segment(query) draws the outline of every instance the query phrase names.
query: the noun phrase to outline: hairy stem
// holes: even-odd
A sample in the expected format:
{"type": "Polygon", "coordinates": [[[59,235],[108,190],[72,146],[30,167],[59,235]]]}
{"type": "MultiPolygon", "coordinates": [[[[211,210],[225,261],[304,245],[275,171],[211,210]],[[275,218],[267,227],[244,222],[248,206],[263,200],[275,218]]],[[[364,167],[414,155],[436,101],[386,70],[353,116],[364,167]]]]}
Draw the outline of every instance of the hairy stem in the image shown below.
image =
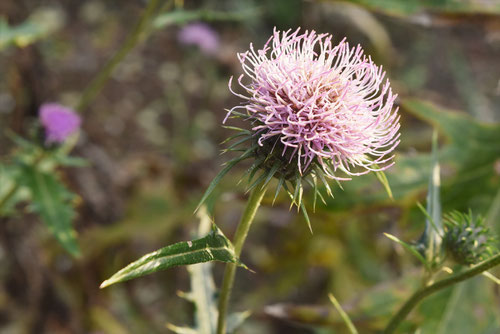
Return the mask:
{"type": "Polygon", "coordinates": [[[426,297],[438,291],[480,274],[500,264],[500,253],[487,260],[465,271],[439,281],[426,287],[419,289],[412,295],[392,318],[383,333],[389,334],[394,332],[400,324],[420,301],[426,297]]]}
{"type": "MultiPolygon", "coordinates": [[[[261,183],[254,188],[251,193],[235,234],[233,242],[236,256],[241,255],[242,248],[253,220],[262,200],[267,188],[261,183]]],[[[237,266],[234,264],[230,263],[226,265],[219,301],[218,310],[219,311],[217,327],[217,334],[226,334],[226,322],[228,306],[237,266]]]]}
{"type": "Polygon", "coordinates": [[[149,0],[148,4],[142,16],[131,33],[127,38],[121,47],[106,64],[103,68],[91,82],[84,91],[80,99],[77,109],[80,112],[84,110],[97,95],[101,90],[117,66],[136,45],[139,41],[153,16],[157,7],[159,0],[149,0]]]}

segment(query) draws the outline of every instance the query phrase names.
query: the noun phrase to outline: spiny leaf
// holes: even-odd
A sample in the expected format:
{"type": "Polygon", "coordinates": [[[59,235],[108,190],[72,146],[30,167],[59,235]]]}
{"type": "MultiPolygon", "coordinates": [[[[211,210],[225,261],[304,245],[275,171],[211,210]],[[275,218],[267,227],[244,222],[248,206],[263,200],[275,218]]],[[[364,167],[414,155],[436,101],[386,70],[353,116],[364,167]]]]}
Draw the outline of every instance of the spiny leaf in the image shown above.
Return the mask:
{"type": "Polygon", "coordinates": [[[313,232],[310,220],[305,206],[303,202],[301,202],[300,205],[301,210],[303,214],[309,229],[311,233],[312,235],[313,233],[313,232]]]}
{"type": "Polygon", "coordinates": [[[267,186],[267,185],[278,170],[280,167],[280,165],[279,164],[275,164],[270,170],[267,175],[266,179],[263,184],[263,188],[267,186]]]}
{"type": "Polygon", "coordinates": [[[413,255],[420,261],[421,261],[423,265],[427,268],[429,268],[429,265],[425,258],[419,253],[415,247],[401,240],[395,236],[388,233],[384,233],[385,236],[391,240],[399,244],[406,250],[413,255]]]}
{"type": "Polygon", "coordinates": [[[226,143],[234,139],[238,138],[242,136],[246,136],[249,134],[245,133],[240,133],[230,136],[220,143],[221,145],[226,143]]]}
{"type": "Polygon", "coordinates": [[[195,210],[195,213],[207,199],[212,192],[220,181],[236,164],[250,156],[253,150],[253,148],[247,150],[238,158],[236,158],[228,162],[226,165],[217,175],[212,181],[207,189],[204,194],[197,207],[195,210]]]}
{"type": "Polygon", "coordinates": [[[394,200],[393,194],[391,189],[387,178],[384,172],[382,171],[376,171],[375,174],[377,178],[383,186],[387,193],[389,197],[393,200],[394,200]]]}
{"type": "Polygon", "coordinates": [[[254,162],[244,173],[241,178],[238,182],[239,184],[248,174],[248,184],[250,184],[250,183],[253,178],[255,174],[258,170],[264,158],[260,157],[261,158],[257,158],[254,162]]]}
{"type": "Polygon", "coordinates": [[[113,284],[130,280],[173,267],[183,265],[187,265],[212,261],[217,261],[229,263],[235,263],[244,267],[244,266],[235,255],[233,247],[229,240],[225,237],[219,229],[215,229],[210,234],[203,238],[185,242],[181,242],[168,246],[144,256],[117,272],[110,278],[102,283],[100,289],[113,284]]]}
{"type": "Polygon", "coordinates": [[[250,192],[252,190],[258,185],[266,178],[267,175],[264,171],[251,185],[247,188],[246,193],[250,192]]]}
{"type": "Polygon", "coordinates": [[[71,225],[75,214],[70,202],[73,196],[52,174],[41,172],[30,166],[23,166],[23,176],[21,182],[30,190],[32,197],[32,203],[31,207],[41,218],[64,248],[74,256],[78,256],[80,253],[76,238],[76,233],[71,225]]]}
{"type": "Polygon", "coordinates": [[[224,128],[230,130],[241,132],[251,135],[252,133],[252,132],[246,129],[241,128],[232,126],[221,126],[224,128]]]}
{"type": "Polygon", "coordinates": [[[238,146],[243,143],[253,138],[251,137],[253,136],[247,136],[243,138],[230,145],[228,148],[223,150],[223,153],[230,151],[231,151],[238,146]]]}
{"type": "Polygon", "coordinates": [[[333,198],[334,197],[328,182],[325,177],[323,171],[322,171],[317,167],[316,166],[315,170],[317,177],[318,175],[320,179],[325,187],[327,194],[328,195],[333,198]]]}
{"type": "Polygon", "coordinates": [[[300,205],[299,197],[300,193],[300,175],[297,175],[296,178],[294,187],[294,191],[290,208],[295,204],[297,207],[298,209],[300,205]]]}
{"type": "Polygon", "coordinates": [[[283,176],[281,176],[278,182],[278,184],[276,188],[275,195],[273,199],[272,205],[273,203],[273,206],[281,189],[285,181],[285,177],[283,176]]]}

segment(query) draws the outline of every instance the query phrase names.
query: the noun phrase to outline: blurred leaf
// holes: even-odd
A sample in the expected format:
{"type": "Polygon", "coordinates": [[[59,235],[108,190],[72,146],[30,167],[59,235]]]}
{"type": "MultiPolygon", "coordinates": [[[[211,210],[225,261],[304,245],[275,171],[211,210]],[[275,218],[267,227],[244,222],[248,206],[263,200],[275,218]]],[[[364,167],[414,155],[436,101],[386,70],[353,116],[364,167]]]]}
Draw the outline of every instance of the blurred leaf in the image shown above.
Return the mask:
{"type": "Polygon", "coordinates": [[[219,229],[215,227],[210,234],[203,238],[185,242],[180,242],[163,248],[154,252],[147,254],[116,273],[110,278],[102,283],[100,287],[103,288],[113,284],[130,280],[173,267],[183,265],[187,265],[212,261],[217,261],[229,263],[235,263],[244,267],[234,253],[233,247],[229,240],[225,237],[219,229]]]}
{"type": "Polygon", "coordinates": [[[330,292],[329,297],[329,298],[331,302],[339,313],[348,328],[350,333],[353,334],[358,334],[358,332],[347,314],[342,308],[340,304],[334,296],[330,292]]]}
{"type": "Polygon", "coordinates": [[[15,184],[19,182],[19,178],[21,177],[19,169],[13,166],[9,165],[0,164],[0,216],[10,215],[14,206],[21,201],[29,199],[30,195],[26,188],[17,186],[15,184]]]}
{"type": "Polygon", "coordinates": [[[429,179],[427,197],[427,207],[426,209],[427,215],[424,233],[420,239],[419,243],[421,243],[424,250],[426,259],[428,263],[435,264],[440,261],[442,252],[441,247],[443,230],[441,205],[440,196],[440,167],[438,159],[437,131],[434,131],[432,139],[432,160],[431,171],[429,179]]]}
{"type": "Polygon", "coordinates": [[[343,18],[348,18],[351,24],[354,26],[367,37],[380,56],[385,59],[390,58],[393,52],[393,48],[390,36],[386,28],[374,14],[365,8],[348,2],[340,2],[336,3],[332,3],[331,6],[324,6],[322,9],[329,12],[325,15],[332,15],[339,16],[343,18]]]}
{"type": "Polygon", "coordinates": [[[500,186],[500,177],[495,171],[494,165],[500,156],[500,123],[486,124],[478,122],[467,115],[437,107],[436,105],[418,100],[407,100],[403,105],[406,110],[438,127],[449,140],[449,144],[443,147],[440,153],[441,164],[453,166],[456,171],[453,176],[448,178],[442,185],[442,205],[451,208],[463,211],[475,206],[469,201],[485,197],[485,203],[490,203],[500,186]]]}
{"type": "Polygon", "coordinates": [[[190,11],[182,10],[177,10],[160,14],[153,20],[153,27],[157,29],[161,29],[174,24],[182,25],[194,21],[243,21],[259,14],[261,12],[257,9],[251,9],[242,11],[232,12],[212,11],[214,10],[199,9],[201,10],[194,10],[190,11]]]}
{"type": "Polygon", "coordinates": [[[0,17],[0,50],[1,50],[11,45],[15,45],[19,47],[24,47],[35,42],[40,39],[45,37],[61,27],[64,20],[63,13],[57,9],[49,8],[43,8],[34,11],[26,21],[16,26],[9,26],[5,18],[0,17]]]}
{"type": "Polygon", "coordinates": [[[98,330],[103,331],[103,333],[120,334],[125,334],[130,333],[129,329],[127,328],[125,324],[121,323],[117,318],[115,318],[111,312],[105,308],[100,306],[96,306],[90,309],[90,318],[92,323],[96,326],[98,330]]]}
{"type": "Polygon", "coordinates": [[[237,328],[241,326],[246,319],[251,315],[251,311],[245,311],[241,312],[234,312],[228,315],[227,322],[227,332],[229,333],[233,333],[237,328]]]}
{"type": "Polygon", "coordinates": [[[56,178],[53,174],[46,173],[42,172],[31,166],[25,166],[21,180],[26,187],[30,190],[32,197],[32,210],[40,215],[42,219],[64,248],[74,256],[78,256],[80,253],[76,238],[76,233],[72,226],[72,221],[75,216],[74,210],[70,202],[73,196],[56,178]]]}
{"type": "MultiPolygon", "coordinates": [[[[342,308],[348,313],[350,318],[360,333],[374,333],[380,331],[389,317],[393,315],[400,303],[404,301],[420,282],[416,275],[411,275],[395,281],[388,281],[375,286],[358,294],[349,302],[342,305],[342,308]]],[[[324,326],[336,330],[334,332],[342,332],[345,328],[345,323],[341,316],[331,306],[315,305],[279,304],[267,306],[263,311],[268,315],[282,320],[301,325],[314,326],[324,326]]]]}
{"type": "Polygon", "coordinates": [[[500,14],[500,4],[495,0],[466,0],[462,1],[450,0],[373,0],[346,0],[349,2],[363,6],[373,10],[379,11],[385,14],[400,16],[406,16],[420,13],[424,11],[439,12],[450,14],[500,14]]]}
{"type": "Polygon", "coordinates": [[[494,291],[494,283],[491,283],[482,276],[479,276],[454,286],[426,299],[418,309],[416,313],[417,317],[412,317],[422,330],[422,333],[437,333],[441,334],[450,333],[484,333],[495,334],[500,332],[500,322],[499,311],[497,307],[491,307],[497,303],[494,291]]]}

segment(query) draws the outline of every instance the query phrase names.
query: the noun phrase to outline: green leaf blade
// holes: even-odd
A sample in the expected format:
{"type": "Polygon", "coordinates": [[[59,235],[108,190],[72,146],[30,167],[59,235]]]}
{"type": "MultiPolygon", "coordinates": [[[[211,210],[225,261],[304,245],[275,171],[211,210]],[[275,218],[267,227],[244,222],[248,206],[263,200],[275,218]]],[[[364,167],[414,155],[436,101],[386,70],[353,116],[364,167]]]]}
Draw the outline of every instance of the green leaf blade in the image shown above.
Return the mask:
{"type": "Polygon", "coordinates": [[[218,230],[212,232],[204,238],[185,242],[181,242],[168,246],[144,256],[117,272],[110,278],[102,283],[100,287],[103,288],[116,283],[123,282],[177,266],[186,265],[216,261],[230,263],[235,263],[241,266],[244,266],[235,255],[233,247],[228,239],[218,230]]]}

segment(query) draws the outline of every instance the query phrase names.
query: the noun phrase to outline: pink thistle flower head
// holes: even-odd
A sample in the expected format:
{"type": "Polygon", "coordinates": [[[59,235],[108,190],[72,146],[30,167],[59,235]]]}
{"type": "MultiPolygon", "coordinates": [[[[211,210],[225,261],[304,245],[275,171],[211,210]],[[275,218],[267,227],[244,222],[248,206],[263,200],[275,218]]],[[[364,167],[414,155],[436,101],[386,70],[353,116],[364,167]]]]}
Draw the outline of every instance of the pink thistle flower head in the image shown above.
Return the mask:
{"type": "Polygon", "coordinates": [[[194,45],[199,47],[202,52],[208,55],[213,55],[216,53],[220,46],[219,36],[217,32],[208,25],[204,23],[196,22],[198,23],[192,23],[185,26],[180,30],[177,36],[180,43],[187,45],[194,45]]]}
{"type": "Polygon", "coordinates": [[[80,129],[81,119],[77,113],[73,110],[56,103],[47,103],[40,106],[39,117],[40,121],[45,130],[46,139],[47,143],[62,143],[71,135],[75,133],[80,129]]]}
{"type": "Polygon", "coordinates": [[[337,180],[349,180],[351,176],[384,170],[393,164],[393,151],[399,143],[399,117],[397,108],[392,108],[396,98],[382,68],[374,64],[370,57],[365,55],[360,46],[352,47],[344,40],[334,46],[331,35],[299,30],[282,32],[276,30],[261,50],[255,50],[251,43],[249,51],[237,54],[244,72],[237,80],[244,92],[240,94],[232,90],[232,77],[229,83],[229,88],[233,94],[244,100],[242,104],[229,110],[224,122],[230,117],[241,118],[252,123],[251,130],[231,127],[240,132],[227,140],[237,140],[225,151],[244,151],[239,157],[232,159],[214,179],[202,198],[199,205],[203,203],[223,176],[236,164],[246,159],[255,159],[249,170],[249,190],[267,185],[273,177],[279,179],[275,196],[283,189],[302,212],[311,229],[311,225],[302,199],[304,182],[309,183],[314,189],[314,206],[318,195],[324,201],[318,187],[318,179],[323,183],[328,195],[333,196],[325,176],[337,180]],[[335,174],[339,171],[347,175],[340,177],[335,174]],[[263,172],[254,180],[257,171],[263,172]]]}
{"type": "Polygon", "coordinates": [[[303,176],[318,166],[328,177],[339,180],[346,180],[353,176],[386,169],[394,163],[391,153],[399,143],[399,115],[393,105],[396,98],[382,68],[374,64],[370,57],[365,55],[361,46],[351,47],[344,39],[338,44],[332,44],[332,35],[306,31],[301,34],[300,29],[281,32],[276,30],[261,50],[255,50],[251,43],[249,51],[237,54],[244,72],[237,80],[244,91],[242,95],[232,90],[231,79],[229,85],[231,92],[244,100],[243,104],[230,109],[228,116],[242,117],[252,121],[252,130],[257,152],[261,152],[269,163],[263,167],[269,168],[279,160],[283,165],[277,170],[288,179],[295,174],[290,172],[295,169],[303,176]],[[348,177],[342,178],[335,175],[338,170],[344,172],[348,177]]]}

